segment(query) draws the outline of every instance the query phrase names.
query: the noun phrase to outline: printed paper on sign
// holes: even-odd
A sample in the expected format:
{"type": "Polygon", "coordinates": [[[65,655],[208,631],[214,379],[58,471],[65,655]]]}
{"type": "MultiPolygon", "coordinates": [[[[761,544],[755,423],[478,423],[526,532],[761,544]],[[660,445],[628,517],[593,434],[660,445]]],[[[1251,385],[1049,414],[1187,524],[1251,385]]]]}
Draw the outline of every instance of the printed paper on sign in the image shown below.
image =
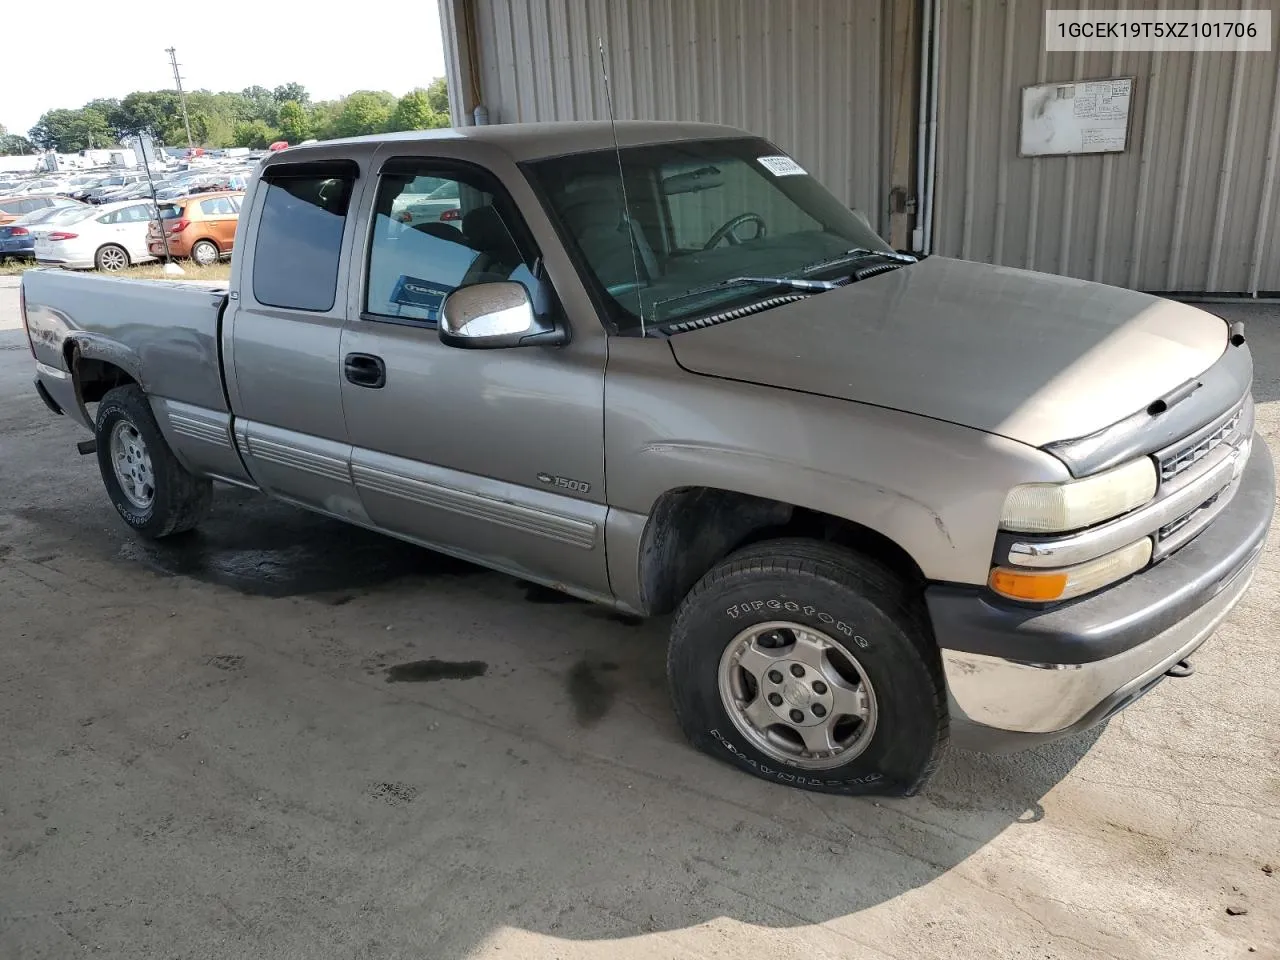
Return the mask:
{"type": "Polygon", "coordinates": [[[452,292],[452,288],[402,274],[397,281],[390,296],[390,302],[406,307],[420,309],[426,313],[426,319],[433,322],[437,320],[440,307],[445,297],[452,292]]]}
{"type": "Polygon", "coordinates": [[[763,156],[757,158],[757,161],[775,176],[805,175],[806,171],[790,157],[784,156],[763,156]]]}

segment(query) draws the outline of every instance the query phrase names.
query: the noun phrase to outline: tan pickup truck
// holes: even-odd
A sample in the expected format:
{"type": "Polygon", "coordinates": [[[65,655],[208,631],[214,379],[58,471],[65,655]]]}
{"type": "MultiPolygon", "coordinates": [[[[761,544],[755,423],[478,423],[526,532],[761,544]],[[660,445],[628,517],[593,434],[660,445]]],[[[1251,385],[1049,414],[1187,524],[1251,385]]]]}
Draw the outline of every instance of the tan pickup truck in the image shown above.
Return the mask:
{"type": "Polygon", "coordinates": [[[145,537],[177,535],[199,523],[218,483],[237,485],[633,613],[673,617],[668,666],[675,711],[691,742],[712,755],[770,780],[831,793],[910,793],[921,788],[951,742],[1000,751],[1066,735],[1104,720],[1186,664],[1248,586],[1274,507],[1272,459],[1253,431],[1252,359],[1242,331],[1201,310],[1122,289],[1031,272],[896,252],[780,148],[740,130],[708,125],[633,122],[609,124],[504,125],[334,141],[285,150],[264,161],[244,200],[227,291],[33,271],[21,286],[41,396],[92,431],[106,491],[123,520],[145,537]],[[444,186],[452,199],[437,209],[403,201],[444,186]]]}

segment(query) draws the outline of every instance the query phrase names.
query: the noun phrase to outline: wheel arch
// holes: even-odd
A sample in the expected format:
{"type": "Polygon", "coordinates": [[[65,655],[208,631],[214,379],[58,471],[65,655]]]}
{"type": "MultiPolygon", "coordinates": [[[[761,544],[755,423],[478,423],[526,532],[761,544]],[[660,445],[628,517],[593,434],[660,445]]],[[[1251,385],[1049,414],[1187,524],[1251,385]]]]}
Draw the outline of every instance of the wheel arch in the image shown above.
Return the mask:
{"type": "Polygon", "coordinates": [[[100,401],[107,392],[115,387],[130,384],[142,386],[141,361],[138,356],[117,342],[90,334],[67,338],[62,348],[65,368],[71,373],[76,399],[84,423],[93,424],[85,405],[100,401]]]}
{"type": "MultiPolygon", "coordinates": [[[[668,489],[656,499],[638,539],[636,557],[636,606],[646,614],[668,614],[703,575],[732,552],[754,543],[780,537],[800,537],[846,546],[883,564],[907,582],[923,584],[926,577],[915,555],[891,535],[869,522],[818,508],[719,487],[689,486],[668,489]]],[[[933,528],[942,536],[940,525],[933,528]]]]}

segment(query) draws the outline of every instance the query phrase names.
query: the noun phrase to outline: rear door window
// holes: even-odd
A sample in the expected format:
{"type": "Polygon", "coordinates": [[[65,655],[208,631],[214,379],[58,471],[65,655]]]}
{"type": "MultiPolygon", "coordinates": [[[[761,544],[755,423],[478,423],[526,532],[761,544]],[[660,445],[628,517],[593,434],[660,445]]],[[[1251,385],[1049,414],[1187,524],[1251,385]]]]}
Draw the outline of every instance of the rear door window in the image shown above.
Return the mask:
{"type": "Polygon", "coordinates": [[[200,206],[202,213],[207,217],[223,217],[236,215],[229,198],[225,197],[220,197],[201,201],[200,206]]]}
{"type": "Polygon", "coordinates": [[[355,174],[307,173],[304,168],[296,175],[290,175],[287,164],[264,175],[265,197],[259,222],[252,261],[254,297],[260,304],[290,309],[321,312],[332,309],[335,301],[343,235],[355,174]]]}
{"type": "Polygon", "coordinates": [[[150,220],[150,210],[149,205],[141,204],[137,204],[123,209],[117,212],[117,216],[116,223],[132,223],[150,220]]]}

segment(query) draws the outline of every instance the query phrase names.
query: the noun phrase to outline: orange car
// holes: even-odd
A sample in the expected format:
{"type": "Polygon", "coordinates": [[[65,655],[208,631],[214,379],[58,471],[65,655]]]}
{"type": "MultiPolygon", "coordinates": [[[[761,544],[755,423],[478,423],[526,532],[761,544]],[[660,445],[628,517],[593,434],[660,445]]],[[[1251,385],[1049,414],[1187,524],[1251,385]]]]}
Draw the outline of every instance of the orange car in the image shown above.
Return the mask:
{"type": "Polygon", "coordinates": [[[165,227],[169,254],[175,257],[192,259],[203,266],[214,263],[224,256],[228,256],[233,248],[243,192],[223,191],[199,194],[159,204],[160,221],[151,221],[147,236],[148,249],[152,256],[163,258],[165,254],[165,239],[161,233],[161,223],[165,227]]]}

